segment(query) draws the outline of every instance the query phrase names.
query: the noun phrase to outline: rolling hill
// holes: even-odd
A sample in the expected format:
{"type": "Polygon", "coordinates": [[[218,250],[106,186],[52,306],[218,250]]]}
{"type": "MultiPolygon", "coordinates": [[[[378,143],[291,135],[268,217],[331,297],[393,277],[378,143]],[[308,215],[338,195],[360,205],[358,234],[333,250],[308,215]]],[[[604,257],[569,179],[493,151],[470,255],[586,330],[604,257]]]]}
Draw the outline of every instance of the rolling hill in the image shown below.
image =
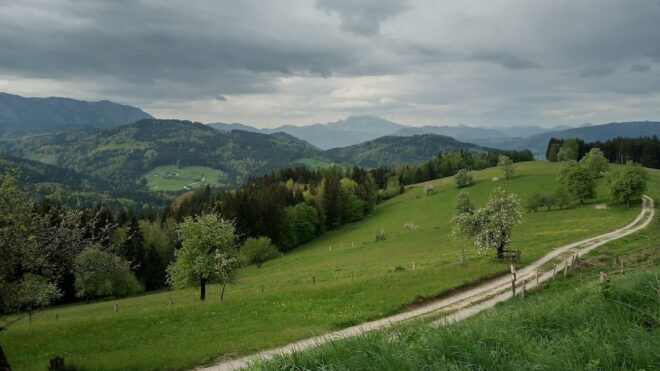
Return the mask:
{"type": "Polygon", "coordinates": [[[365,167],[393,166],[403,162],[410,163],[419,163],[437,155],[441,152],[457,151],[463,149],[467,149],[479,152],[487,151],[490,149],[473,144],[461,142],[451,137],[432,134],[426,134],[405,137],[387,136],[348,147],[331,149],[324,153],[336,162],[354,164],[365,167]]]}
{"type": "Polygon", "coordinates": [[[269,135],[242,131],[221,132],[202,124],[187,121],[146,119],[132,124],[109,129],[95,129],[88,127],[66,129],[47,133],[7,136],[0,141],[0,152],[73,170],[99,178],[120,189],[131,189],[143,187],[147,181],[142,177],[157,166],[174,165],[179,167],[194,166],[205,166],[219,171],[227,176],[222,180],[228,186],[242,183],[247,177],[272,171],[292,164],[302,158],[326,160],[321,151],[305,142],[283,133],[269,135]]]}
{"type": "Polygon", "coordinates": [[[114,103],[106,100],[97,102],[90,102],[58,97],[40,98],[28,98],[0,92],[0,131],[32,131],[49,130],[74,125],[78,126],[85,125],[102,128],[106,128],[131,123],[143,119],[152,118],[152,116],[135,107],[114,103]]]}

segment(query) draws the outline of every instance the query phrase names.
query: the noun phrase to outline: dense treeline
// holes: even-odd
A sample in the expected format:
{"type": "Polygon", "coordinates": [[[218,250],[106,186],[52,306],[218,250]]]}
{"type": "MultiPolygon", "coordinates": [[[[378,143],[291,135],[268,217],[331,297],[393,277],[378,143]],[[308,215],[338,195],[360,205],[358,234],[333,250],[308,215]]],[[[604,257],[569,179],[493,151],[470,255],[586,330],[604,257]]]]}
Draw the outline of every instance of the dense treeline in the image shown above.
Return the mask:
{"type": "Polygon", "coordinates": [[[506,156],[514,162],[530,161],[535,160],[530,150],[516,151],[507,151],[491,152],[476,154],[467,150],[462,150],[457,152],[450,152],[442,153],[438,156],[418,165],[403,165],[395,169],[402,183],[406,185],[454,175],[461,169],[478,170],[496,166],[500,155],[506,156]]]}
{"type": "Polygon", "coordinates": [[[620,137],[604,141],[598,141],[587,143],[583,140],[574,138],[566,139],[561,139],[551,138],[548,144],[546,154],[546,158],[550,161],[560,161],[568,159],[579,160],[593,148],[600,148],[606,159],[612,163],[624,164],[630,161],[640,164],[645,167],[652,168],[660,168],[660,139],[656,136],[650,137],[626,138],[620,137]]]}

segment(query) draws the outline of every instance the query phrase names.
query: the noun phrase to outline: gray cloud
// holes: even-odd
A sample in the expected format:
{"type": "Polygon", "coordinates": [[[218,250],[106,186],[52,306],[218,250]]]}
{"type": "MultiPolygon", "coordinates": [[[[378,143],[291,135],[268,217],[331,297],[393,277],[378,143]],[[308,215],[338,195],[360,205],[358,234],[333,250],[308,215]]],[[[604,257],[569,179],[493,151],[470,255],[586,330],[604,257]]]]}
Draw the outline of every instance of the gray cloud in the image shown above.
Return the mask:
{"type": "Polygon", "coordinates": [[[341,30],[363,36],[371,36],[380,32],[380,23],[397,15],[408,9],[407,1],[401,0],[316,0],[317,7],[330,13],[336,13],[341,19],[341,30]]]}
{"type": "Polygon", "coordinates": [[[168,1],[25,0],[11,3],[0,1],[0,90],[33,96],[62,95],[86,99],[108,99],[141,106],[157,116],[186,118],[204,121],[238,121],[260,125],[328,121],[356,112],[377,114],[409,123],[454,123],[491,124],[593,122],[640,118],[660,118],[660,48],[656,35],[660,34],[660,2],[641,0],[631,6],[626,0],[597,0],[571,1],[513,0],[496,3],[479,1],[389,0],[348,1],[332,0],[289,0],[284,7],[279,0],[247,0],[220,4],[213,0],[190,0],[185,6],[168,1]]]}

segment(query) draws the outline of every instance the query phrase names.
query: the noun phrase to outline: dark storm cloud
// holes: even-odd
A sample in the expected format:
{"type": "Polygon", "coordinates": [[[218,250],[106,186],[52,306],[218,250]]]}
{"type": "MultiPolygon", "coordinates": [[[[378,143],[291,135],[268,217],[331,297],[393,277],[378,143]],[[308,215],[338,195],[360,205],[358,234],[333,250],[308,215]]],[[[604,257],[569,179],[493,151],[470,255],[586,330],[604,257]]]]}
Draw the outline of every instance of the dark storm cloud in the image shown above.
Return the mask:
{"type": "Polygon", "coordinates": [[[409,122],[494,123],[537,122],[619,120],[632,113],[619,103],[628,99],[636,117],[660,117],[660,1],[592,0],[509,0],[486,2],[479,0],[442,1],[430,0],[288,0],[253,0],[237,1],[191,0],[184,3],[162,0],[139,1],[45,0],[0,1],[0,89],[32,96],[64,95],[87,99],[106,98],[142,106],[153,113],[209,121],[236,121],[268,125],[284,122],[316,122],[359,111],[387,115],[409,122]]]}

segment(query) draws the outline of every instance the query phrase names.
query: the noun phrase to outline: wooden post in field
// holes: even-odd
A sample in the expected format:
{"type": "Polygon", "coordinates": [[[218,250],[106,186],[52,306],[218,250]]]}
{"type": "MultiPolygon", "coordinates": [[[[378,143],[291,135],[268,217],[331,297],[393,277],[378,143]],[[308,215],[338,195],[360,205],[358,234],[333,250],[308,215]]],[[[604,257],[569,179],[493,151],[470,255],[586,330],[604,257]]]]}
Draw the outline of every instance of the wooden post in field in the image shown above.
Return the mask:
{"type": "Polygon", "coordinates": [[[525,300],[526,284],[526,280],[524,279],[522,280],[521,293],[521,299],[525,300]]]}
{"type": "Polygon", "coordinates": [[[624,260],[622,257],[620,260],[620,273],[623,274],[624,274],[624,260]]]}
{"type": "Polygon", "coordinates": [[[56,316],[56,321],[60,320],[59,319],[59,315],[56,311],[56,315],[55,318],[56,316]]]}
{"type": "Polygon", "coordinates": [[[538,266],[535,270],[535,275],[536,285],[538,288],[539,284],[539,269],[538,266]]]}
{"type": "Polygon", "coordinates": [[[564,263],[563,276],[566,277],[567,277],[568,273],[568,261],[565,261],[564,263]]]}
{"type": "Polygon", "coordinates": [[[414,272],[416,268],[415,264],[415,260],[413,260],[412,263],[412,269],[414,272]]]}
{"type": "Polygon", "coordinates": [[[115,313],[118,313],[119,311],[119,304],[115,303],[114,305],[114,309],[115,313]]]}
{"type": "Polygon", "coordinates": [[[316,278],[314,274],[312,278],[313,283],[314,287],[316,284],[316,278]]]}
{"type": "Polygon", "coordinates": [[[512,295],[514,298],[516,294],[516,270],[514,265],[512,264],[510,265],[511,277],[512,295]]]}
{"type": "Polygon", "coordinates": [[[170,293],[169,300],[169,304],[172,305],[173,305],[173,299],[171,294],[170,293]]]}
{"type": "Polygon", "coordinates": [[[601,271],[600,274],[600,283],[601,285],[604,284],[607,278],[607,273],[601,271]]]}
{"type": "Polygon", "coordinates": [[[553,280],[555,279],[556,273],[556,266],[557,268],[556,262],[553,266],[552,279],[553,280]]]}

